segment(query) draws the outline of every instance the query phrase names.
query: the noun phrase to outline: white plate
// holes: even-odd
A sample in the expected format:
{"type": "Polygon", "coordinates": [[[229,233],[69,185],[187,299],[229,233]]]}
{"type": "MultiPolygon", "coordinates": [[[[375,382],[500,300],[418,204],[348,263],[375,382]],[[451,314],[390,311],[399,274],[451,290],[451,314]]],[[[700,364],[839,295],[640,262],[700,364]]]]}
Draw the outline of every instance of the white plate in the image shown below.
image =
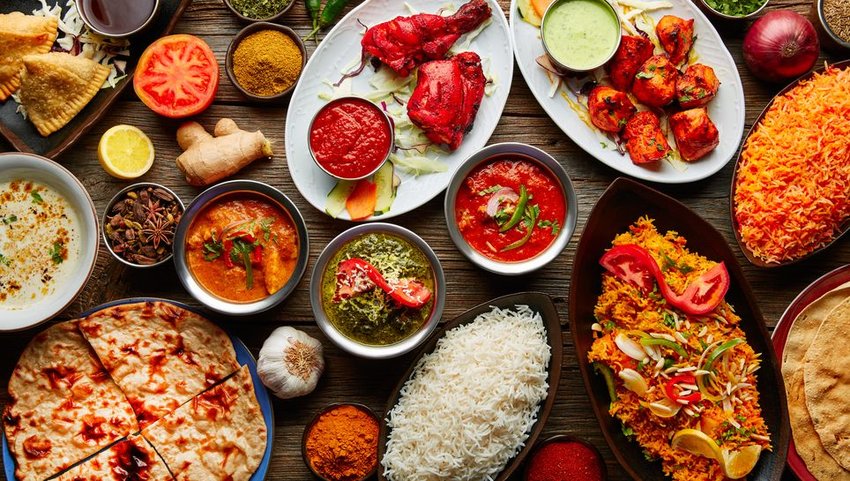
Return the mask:
{"type": "Polygon", "coordinates": [[[717,32],[702,12],[688,0],[669,0],[673,7],[648,12],[649,16],[656,20],[667,14],[695,20],[694,26],[697,39],[693,47],[700,62],[712,67],[721,83],[717,96],[708,105],[709,115],[718,128],[720,136],[720,145],[707,156],[692,163],[680,163],[677,167],[664,160],[654,167],[636,166],[627,155],[622,155],[613,149],[613,142],[607,141],[608,149],[601,145],[602,137],[584,123],[561,96],[564,87],[552,98],[548,97],[551,85],[545,70],[535,62],[544,52],[539,29],[524,21],[518,12],[517,1],[512,0],[510,14],[510,25],[517,62],[520,70],[536,99],[551,118],[575,143],[595,158],[612,168],[630,176],[650,181],[664,183],[687,183],[707,178],[722,169],[736,154],[744,131],[745,122],[744,94],[740,77],[735,63],[717,32]]]}
{"type": "MultiPolygon", "coordinates": [[[[411,15],[405,3],[422,12],[436,13],[446,2],[431,0],[369,0],[354,9],[336,25],[321,43],[306,65],[300,81],[293,92],[286,120],[285,139],[287,162],[290,174],[297,188],[309,203],[324,213],[328,194],[337,181],[316,166],[308,150],[308,129],[313,116],[327,102],[319,98],[319,93],[330,91],[325,82],[337,82],[347,67],[361,55],[361,40],[364,29],[359,22],[371,26],[402,16],[411,15]]],[[[500,118],[509,93],[513,74],[513,55],[508,24],[501,8],[495,0],[488,0],[493,12],[492,22],[471,44],[469,50],[475,51],[485,60],[489,58],[490,66],[489,73],[496,81],[495,93],[483,98],[472,129],[455,152],[439,154],[440,160],[448,165],[447,171],[415,177],[404,173],[398,173],[402,180],[392,207],[387,213],[371,217],[367,220],[382,220],[408,212],[428,202],[444,190],[461,161],[486,145],[500,118]]],[[[375,70],[368,66],[353,82],[353,95],[364,94],[371,90],[368,83],[375,70]]],[[[455,7],[460,7],[465,0],[454,0],[455,7]]],[[[339,218],[349,219],[348,212],[343,212],[339,218]]]]}

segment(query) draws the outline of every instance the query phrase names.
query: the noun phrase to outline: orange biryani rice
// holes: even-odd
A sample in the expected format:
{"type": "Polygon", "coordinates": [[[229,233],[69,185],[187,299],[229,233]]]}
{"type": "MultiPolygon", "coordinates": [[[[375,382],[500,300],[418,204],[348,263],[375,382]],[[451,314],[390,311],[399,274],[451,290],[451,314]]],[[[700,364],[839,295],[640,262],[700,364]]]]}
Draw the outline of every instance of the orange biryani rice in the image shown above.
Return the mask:
{"type": "Polygon", "coordinates": [[[830,67],[776,99],[758,126],[746,142],[737,176],[734,200],[735,218],[743,242],[754,255],[769,264],[800,258],[829,243],[835,236],[841,224],[850,214],[850,118],[850,69],[830,67]]]}
{"type": "MultiPolygon", "coordinates": [[[[602,292],[595,307],[595,340],[587,357],[596,369],[609,369],[617,398],[610,405],[610,413],[623,423],[623,432],[641,445],[648,459],[661,459],[664,473],[678,481],[725,480],[722,466],[715,460],[672,447],[671,438],[682,429],[700,430],[716,442],[721,450],[734,452],[748,446],[757,445],[766,450],[771,449],[769,433],[761,413],[755,373],[760,366],[760,355],[754,352],[739,326],[740,320],[732,306],[722,301],[714,311],[703,316],[687,315],[669,305],[657,289],[646,295],[636,286],[605,271],[602,281],[602,292]],[[620,334],[636,341],[642,336],[673,339],[687,354],[684,358],[668,347],[656,345],[646,361],[639,362],[623,352],[615,341],[620,334]],[[665,396],[665,384],[671,377],[690,372],[699,380],[702,399],[696,402],[678,405],[665,396]],[[636,370],[646,381],[648,388],[642,396],[627,388],[621,374],[626,369],[636,370]],[[705,361],[717,348],[733,340],[740,343],[724,351],[709,368],[705,361]],[[670,404],[679,411],[669,417],[656,414],[655,403],[670,404]]],[[[660,267],[668,284],[674,291],[681,293],[687,285],[718,263],[686,250],[686,240],[675,232],[658,233],[651,219],[641,217],[628,231],[614,238],[613,245],[636,244],[649,251],[660,267]]]]}

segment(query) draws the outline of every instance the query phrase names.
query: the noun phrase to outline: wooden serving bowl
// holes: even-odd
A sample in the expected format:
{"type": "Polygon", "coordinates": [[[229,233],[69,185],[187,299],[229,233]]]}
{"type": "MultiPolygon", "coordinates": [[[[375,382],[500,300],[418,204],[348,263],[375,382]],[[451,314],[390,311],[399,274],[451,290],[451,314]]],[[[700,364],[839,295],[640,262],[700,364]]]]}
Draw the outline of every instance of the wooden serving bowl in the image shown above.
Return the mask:
{"type": "MultiPolygon", "coordinates": [[[[530,452],[543,429],[554,404],[559,384],[563,357],[563,343],[561,326],[558,314],[552,299],[546,294],[535,292],[522,292],[500,297],[478,305],[463,313],[437,331],[417,353],[416,357],[410,362],[410,366],[392,392],[387,403],[386,413],[381,423],[378,447],[378,458],[380,463],[384,455],[390,430],[387,424],[388,414],[399,400],[401,389],[411,376],[422,357],[434,351],[438,342],[447,331],[459,326],[473,322],[478,315],[491,311],[493,307],[512,308],[517,305],[526,305],[541,315],[547,332],[547,340],[551,348],[551,355],[548,372],[548,390],[546,398],[539,410],[537,419],[523,447],[496,477],[494,481],[506,481],[521,465],[524,459],[530,452]]],[[[383,466],[379,466],[377,473],[379,481],[386,481],[383,466]]]]}
{"type": "Polygon", "coordinates": [[[640,445],[623,434],[620,421],[608,414],[610,401],[605,380],[594,373],[586,357],[593,340],[594,307],[601,290],[602,269],[599,260],[617,234],[624,232],[641,216],[653,218],[659,232],[674,230],[684,237],[690,250],[715,261],[725,261],[732,282],[726,297],[741,318],[740,326],[754,350],[762,354],[762,367],[757,373],[762,414],[771,436],[772,451],[763,451],[757,465],[747,478],[752,481],[779,481],[784,469],[790,436],[785,389],[771,340],[751,289],[732,251],[720,233],[700,216],[672,198],[629,179],[618,178],[606,190],[591,212],[578,245],[571,278],[583,280],[571,284],[569,300],[570,327],[584,384],[605,439],[625,471],[635,480],[666,480],[660,462],[647,462],[640,445]]]}
{"type": "MultiPolygon", "coordinates": [[[[830,242],[806,255],[798,258],[778,263],[768,263],[757,257],[746,245],[741,237],[740,228],[736,220],[735,207],[736,182],[742,161],[742,153],[747,140],[761,123],[766,114],[773,105],[775,99],[787,93],[801,82],[812,78],[814,74],[823,72],[826,68],[822,67],[805,75],[794,81],[781,90],[767,105],[756,119],[743,141],[733,172],[730,188],[729,203],[732,228],[737,242],[746,259],[755,266],[765,268],[773,268],[791,265],[809,258],[825,250],[842,238],[850,229],[850,217],[844,220],[839,227],[839,232],[830,242]]],[[[850,68],[850,59],[830,64],[837,68],[850,68]]]]}

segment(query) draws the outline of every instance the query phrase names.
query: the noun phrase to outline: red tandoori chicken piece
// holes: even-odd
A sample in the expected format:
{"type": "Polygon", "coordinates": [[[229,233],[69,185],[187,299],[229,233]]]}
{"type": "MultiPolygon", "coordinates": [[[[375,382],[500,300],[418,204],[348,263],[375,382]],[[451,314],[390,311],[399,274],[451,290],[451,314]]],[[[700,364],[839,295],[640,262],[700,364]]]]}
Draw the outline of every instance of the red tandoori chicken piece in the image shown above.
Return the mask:
{"type": "Polygon", "coordinates": [[[626,91],[630,90],[636,74],[645,61],[653,55],[654,46],[650,40],[643,36],[632,36],[626,35],[621,38],[620,46],[611,61],[605,66],[609,76],[611,84],[617,89],[622,91],[626,91]]]}
{"type": "Polygon", "coordinates": [[[715,96],[719,88],[720,84],[719,80],[711,67],[701,64],[693,64],[688,67],[683,74],[679,76],[676,85],[676,95],[680,106],[685,109],[703,106],[709,103],[715,96]]]}
{"type": "Polygon", "coordinates": [[[460,36],[475,29],[491,16],[491,8],[486,0],[472,0],[465,4],[453,15],[444,17],[440,15],[423,13],[405,17],[398,16],[393,20],[368,28],[361,42],[364,54],[368,54],[376,58],[400,75],[406,77],[417,67],[426,61],[444,59],[447,53],[460,36]]]}
{"type": "Polygon", "coordinates": [[[634,115],[626,124],[623,137],[626,141],[626,148],[634,164],[644,164],[656,162],[669,153],[670,148],[666,138],[660,127],[660,121],[657,115],[650,111],[643,111],[634,115]]]}
{"type": "Polygon", "coordinates": [[[592,123],[601,130],[609,132],[619,132],[625,127],[626,123],[636,112],[636,108],[631,101],[626,93],[607,86],[597,86],[590,93],[588,97],[588,108],[592,123]]]}
{"type": "Polygon", "coordinates": [[[669,117],[669,123],[678,149],[682,158],[687,161],[694,161],[703,157],[715,149],[719,143],[719,131],[709,117],[704,106],[675,113],[669,117]]]}
{"type": "Polygon", "coordinates": [[[662,107],[671,103],[676,95],[676,84],[679,74],[675,66],[663,55],[655,55],[646,60],[637,73],[632,88],[632,92],[641,103],[654,107],[662,107]]]}
{"type": "Polygon", "coordinates": [[[482,68],[480,57],[474,52],[463,52],[449,59],[428,62],[419,67],[418,82],[407,105],[408,116],[414,124],[423,129],[427,137],[435,143],[447,145],[452,152],[459,147],[466,133],[471,129],[483,96],[487,81],[482,68]]]}
{"type": "Polygon", "coordinates": [[[694,33],[694,19],[686,20],[672,15],[666,15],[659,20],[656,26],[656,33],[660,43],[665,52],[670,56],[670,61],[675,65],[679,65],[686,60],[695,40],[694,33]]]}

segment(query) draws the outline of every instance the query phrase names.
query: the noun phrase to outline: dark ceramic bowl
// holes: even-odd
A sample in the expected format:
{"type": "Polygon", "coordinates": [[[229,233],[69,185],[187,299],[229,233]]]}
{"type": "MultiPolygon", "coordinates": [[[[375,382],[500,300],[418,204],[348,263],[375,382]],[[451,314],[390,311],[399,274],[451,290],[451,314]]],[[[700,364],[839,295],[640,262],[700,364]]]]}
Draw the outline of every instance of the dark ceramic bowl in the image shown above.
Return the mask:
{"type": "Polygon", "coordinates": [[[275,22],[281,19],[293,5],[297,0],[292,0],[280,11],[270,17],[264,18],[252,18],[243,15],[233,7],[230,0],[223,0],[226,7],[243,23],[251,23],[260,21],[269,22],[275,22]]]}
{"type": "MultiPolygon", "coordinates": [[[[305,464],[316,477],[323,481],[338,481],[338,480],[322,476],[312,465],[307,454],[307,441],[309,433],[320,417],[324,414],[339,407],[348,406],[354,407],[368,414],[380,425],[380,420],[373,410],[363,404],[357,403],[333,403],[319,411],[305,427],[302,437],[301,446],[302,457],[305,464]]],[[[358,480],[353,481],[363,481],[374,476],[380,461],[380,457],[373,468],[364,476],[358,480]]]]}
{"type": "Polygon", "coordinates": [[[744,332],[748,343],[757,352],[762,354],[762,365],[757,377],[762,414],[771,436],[772,450],[762,452],[758,462],[747,478],[752,481],[780,481],[784,469],[790,437],[785,389],[776,355],[755,297],[733,253],[722,234],[700,216],[673,198],[629,179],[618,178],[608,188],[591,211],[577,248],[571,279],[582,280],[571,284],[569,296],[570,327],[584,384],[602,432],[610,448],[625,471],[638,481],[665,479],[660,462],[646,461],[640,444],[623,435],[621,422],[609,414],[610,399],[605,379],[594,373],[588,360],[588,353],[593,342],[594,308],[601,290],[602,269],[599,260],[616,235],[626,231],[639,217],[648,216],[653,219],[659,232],[674,230],[686,239],[688,249],[712,260],[725,262],[731,282],[726,298],[741,318],[739,326],[744,332]]]}
{"type": "MultiPolygon", "coordinates": [[[[492,311],[493,307],[512,308],[517,305],[526,305],[541,315],[546,330],[548,343],[551,348],[551,356],[548,369],[548,388],[547,395],[538,412],[537,420],[531,429],[522,449],[510,460],[502,471],[492,481],[506,481],[519,468],[540,435],[553,408],[559,384],[563,359],[563,343],[560,319],[552,299],[546,294],[535,292],[521,292],[500,297],[471,308],[446,324],[437,334],[433,335],[410,363],[410,367],[401,378],[389,398],[386,409],[387,413],[397,404],[403,387],[424,355],[432,353],[435,349],[439,340],[444,337],[446,332],[459,326],[473,322],[478,315],[492,311]]],[[[381,423],[380,437],[378,446],[380,462],[384,455],[387,441],[391,430],[384,419],[381,423]]],[[[382,469],[378,469],[378,481],[387,481],[382,469]]],[[[480,348],[486,349],[487,345],[480,348]]]]}
{"type": "Polygon", "coordinates": [[[571,435],[559,434],[538,442],[532,449],[528,457],[528,461],[526,464],[523,479],[527,481],[530,473],[529,469],[531,462],[539,451],[546,445],[556,442],[569,442],[582,444],[592,451],[596,455],[601,475],[601,481],[605,481],[608,479],[607,468],[604,459],[596,446],[581,438],[571,435]]]}
{"type": "Polygon", "coordinates": [[[290,94],[294,89],[300,78],[307,60],[307,52],[304,44],[298,34],[288,27],[266,22],[257,22],[249,25],[242,29],[234,38],[231,42],[226,53],[225,66],[226,73],[231,82],[244,96],[253,101],[263,103],[270,103],[282,100],[290,94]],[[233,56],[236,49],[241,42],[249,35],[264,30],[273,30],[281,32],[293,40],[300,50],[302,59],[299,73],[290,87],[280,93],[270,96],[262,96],[251,92],[242,87],[237,80],[233,71],[233,56]]]}
{"type": "Polygon", "coordinates": [[[77,2],[77,11],[81,20],[93,32],[102,36],[116,38],[123,38],[131,36],[144,30],[151,24],[153,23],[159,13],[161,2],[160,0],[153,0],[153,8],[149,16],[140,24],[124,32],[114,32],[112,33],[103,31],[97,28],[86,13],[86,9],[81,6],[81,2],[77,2]]]}

